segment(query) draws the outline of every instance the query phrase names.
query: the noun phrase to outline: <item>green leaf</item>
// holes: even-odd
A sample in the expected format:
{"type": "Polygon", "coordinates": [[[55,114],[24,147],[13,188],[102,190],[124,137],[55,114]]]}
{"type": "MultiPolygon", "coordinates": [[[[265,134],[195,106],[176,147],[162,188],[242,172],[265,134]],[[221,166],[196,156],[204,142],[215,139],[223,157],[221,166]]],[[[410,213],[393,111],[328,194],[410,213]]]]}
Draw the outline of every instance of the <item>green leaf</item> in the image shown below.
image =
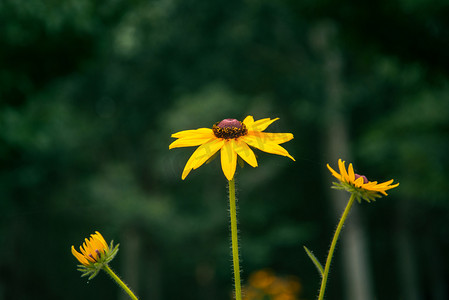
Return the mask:
{"type": "Polygon", "coordinates": [[[312,261],[315,265],[319,272],[322,277],[324,272],[324,271],[322,266],[318,260],[310,250],[305,246],[303,246],[307,254],[312,261]]]}

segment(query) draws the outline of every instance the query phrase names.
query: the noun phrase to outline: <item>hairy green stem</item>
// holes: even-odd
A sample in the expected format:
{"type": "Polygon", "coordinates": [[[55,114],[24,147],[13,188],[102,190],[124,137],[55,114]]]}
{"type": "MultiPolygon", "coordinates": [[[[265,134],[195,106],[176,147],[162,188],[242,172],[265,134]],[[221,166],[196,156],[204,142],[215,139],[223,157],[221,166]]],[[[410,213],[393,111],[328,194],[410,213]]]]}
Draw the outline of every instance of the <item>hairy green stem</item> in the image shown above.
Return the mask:
{"type": "Polygon", "coordinates": [[[331,262],[338,238],[343,227],[345,221],[354,202],[355,198],[355,194],[351,194],[351,196],[348,202],[341,218],[338,225],[333,238],[328,255],[325,266],[324,271],[322,278],[321,286],[319,295],[318,300],[323,300],[329,272],[331,262]]]}
{"type": "Polygon", "coordinates": [[[138,299],[134,294],[128,287],[112,270],[106,263],[103,267],[103,270],[110,275],[113,280],[116,281],[119,286],[122,287],[125,292],[129,295],[131,299],[135,300],[139,300],[138,299]]]}
{"type": "Polygon", "coordinates": [[[236,203],[235,186],[235,182],[234,178],[229,181],[229,192],[230,208],[231,230],[232,253],[233,259],[234,274],[235,292],[235,300],[241,300],[241,286],[240,277],[239,254],[238,243],[237,220],[236,203]]]}

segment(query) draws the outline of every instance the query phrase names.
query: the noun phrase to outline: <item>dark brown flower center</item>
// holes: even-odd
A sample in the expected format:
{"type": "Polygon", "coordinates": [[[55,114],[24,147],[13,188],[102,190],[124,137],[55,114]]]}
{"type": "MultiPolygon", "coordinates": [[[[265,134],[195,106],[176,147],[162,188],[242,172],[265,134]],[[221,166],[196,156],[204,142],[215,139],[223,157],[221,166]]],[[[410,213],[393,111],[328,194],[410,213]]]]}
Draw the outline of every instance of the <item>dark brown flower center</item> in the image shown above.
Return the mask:
{"type": "Polygon", "coordinates": [[[246,135],[248,131],[245,125],[241,122],[235,119],[225,119],[220,122],[218,122],[214,124],[212,129],[214,134],[217,138],[230,139],[235,139],[242,136],[246,135]]]}
{"type": "Polygon", "coordinates": [[[363,178],[363,183],[365,184],[369,182],[369,181],[366,176],[357,174],[355,174],[355,180],[356,180],[361,177],[363,178]]]}

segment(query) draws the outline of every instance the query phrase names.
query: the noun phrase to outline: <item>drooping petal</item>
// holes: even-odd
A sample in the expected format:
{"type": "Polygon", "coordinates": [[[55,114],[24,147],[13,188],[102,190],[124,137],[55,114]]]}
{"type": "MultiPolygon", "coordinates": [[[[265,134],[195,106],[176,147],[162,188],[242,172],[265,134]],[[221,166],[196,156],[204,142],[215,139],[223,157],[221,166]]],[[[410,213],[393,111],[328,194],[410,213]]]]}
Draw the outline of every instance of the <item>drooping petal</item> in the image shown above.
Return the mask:
{"type": "Polygon", "coordinates": [[[225,144],[225,140],[221,139],[215,139],[199,147],[203,147],[202,148],[201,152],[197,153],[197,160],[192,163],[193,169],[197,169],[198,168],[206,162],[214,155],[215,155],[218,150],[225,144]]]}
{"type": "Polygon", "coordinates": [[[288,157],[295,161],[295,159],[282,147],[276,144],[265,142],[259,137],[252,135],[247,135],[240,138],[249,145],[263,151],[268,153],[280,155],[288,157]]]}
{"type": "Polygon", "coordinates": [[[258,166],[256,157],[254,153],[247,144],[240,139],[236,139],[235,142],[234,147],[234,151],[245,161],[250,165],[253,167],[257,167],[258,166]]]}
{"type": "Polygon", "coordinates": [[[203,164],[222,147],[226,140],[220,139],[213,139],[197,148],[187,162],[182,174],[182,179],[184,180],[191,170],[199,167],[203,164]]]}
{"type": "Polygon", "coordinates": [[[174,138],[196,137],[204,135],[208,135],[212,134],[213,136],[213,132],[212,129],[208,128],[201,128],[197,129],[191,130],[186,130],[175,133],[170,136],[174,138]]]}
{"type": "Polygon", "coordinates": [[[259,132],[264,130],[270,125],[274,122],[280,118],[271,119],[269,118],[265,118],[254,122],[247,126],[248,131],[259,131],[259,132]]]}
{"type": "Polygon", "coordinates": [[[230,139],[232,140],[227,141],[221,149],[221,161],[222,169],[226,177],[229,181],[233,179],[235,173],[237,161],[237,154],[234,150],[234,140],[230,139]]]}
{"type": "Polygon", "coordinates": [[[250,135],[255,136],[259,138],[264,142],[279,144],[287,142],[293,139],[293,134],[289,133],[270,133],[255,131],[248,131],[248,135],[250,135]]]}

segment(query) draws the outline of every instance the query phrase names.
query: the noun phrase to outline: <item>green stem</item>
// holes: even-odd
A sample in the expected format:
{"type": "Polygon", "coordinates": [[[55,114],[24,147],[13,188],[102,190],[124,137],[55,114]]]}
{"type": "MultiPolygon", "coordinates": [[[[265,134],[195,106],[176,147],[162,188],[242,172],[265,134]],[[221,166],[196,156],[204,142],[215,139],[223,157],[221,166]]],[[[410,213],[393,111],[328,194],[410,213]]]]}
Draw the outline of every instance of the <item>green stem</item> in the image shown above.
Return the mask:
{"type": "Polygon", "coordinates": [[[111,277],[114,280],[118,283],[120,287],[122,287],[125,292],[129,295],[131,299],[135,300],[139,300],[138,299],[134,294],[128,287],[112,270],[107,264],[104,264],[103,268],[111,277]]]}
{"type": "Polygon", "coordinates": [[[237,220],[236,205],[235,186],[235,182],[234,178],[229,181],[229,193],[230,207],[231,229],[232,252],[233,260],[234,273],[235,293],[235,300],[241,300],[241,290],[240,275],[239,256],[238,243],[237,220]]]}
{"type": "Polygon", "coordinates": [[[329,272],[330,266],[335,248],[336,244],[344,223],[354,202],[355,198],[355,194],[351,194],[351,196],[340,220],[333,238],[328,255],[325,266],[324,272],[322,278],[321,286],[319,295],[318,300],[323,300],[329,272]]]}

